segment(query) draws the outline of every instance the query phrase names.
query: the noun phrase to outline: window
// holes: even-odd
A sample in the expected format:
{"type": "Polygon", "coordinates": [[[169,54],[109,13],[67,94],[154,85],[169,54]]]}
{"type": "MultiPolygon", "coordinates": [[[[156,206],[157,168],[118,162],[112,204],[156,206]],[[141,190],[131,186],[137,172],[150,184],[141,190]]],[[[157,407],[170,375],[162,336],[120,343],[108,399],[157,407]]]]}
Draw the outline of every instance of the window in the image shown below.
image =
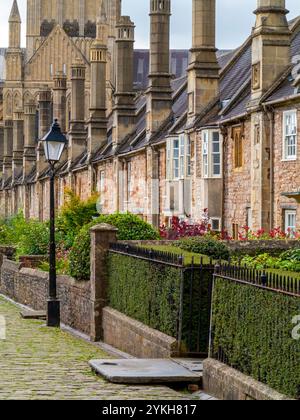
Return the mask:
{"type": "Polygon", "coordinates": [[[191,140],[189,136],[188,135],[187,142],[187,154],[186,158],[187,170],[187,176],[190,177],[191,175],[191,140]]]}
{"type": "Polygon", "coordinates": [[[237,128],[233,130],[234,152],[234,167],[235,169],[242,168],[243,166],[243,140],[241,128],[237,128]]]}
{"type": "Polygon", "coordinates": [[[202,149],[203,157],[203,177],[208,179],[209,175],[208,155],[209,153],[209,144],[208,137],[209,139],[208,131],[204,131],[203,134],[203,151],[202,149]]]}
{"type": "Polygon", "coordinates": [[[104,191],[105,185],[105,171],[101,171],[99,175],[99,191],[101,195],[104,191]]]}
{"type": "Polygon", "coordinates": [[[191,176],[191,142],[189,136],[182,134],[178,138],[168,139],[166,147],[166,164],[167,166],[166,171],[166,175],[168,180],[174,180],[183,179],[191,176]]]}
{"type": "Polygon", "coordinates": [[[283,156],[284,160],[295,160],[297,157],[297,110],[293,111],[288,111],[283,114],[284,122],[283,127],[284,125],[283,142],[283,156]]]}
{"type": "Polygon", "coordinates": [[[172,153],[172,141],[168,140],[170,141],[167,141],[166,158],[166,166],[167,164],[166,171],[166,176],[168,180],[172,179],[172,163],[171,159],[172,153]]]}
{"type": "Polygon", "coordinates": [[[53,64],[50,64],[50,75],[52,78],[53,74],[53,64]]]}
{"type": "Polygon", "coordinates": [[[297,216],[296,210],[286,210],[285,213],[285,231],[286,233],[290,233],[291,235],[295,234],[297,230],[296,219],[296,214],[297,216]]]}
{"type": "Polygon", "coordinates": [[[221,177],[222,173],[221,158],[222,160],[222,152],[221,137],[219,131],[213,130],[206,130],[202,132],[202,151],[203,173],[203,178],[217,178],[221,177]]]}
{"type": "Polygon", "coordinates": [[[173,173],[173,177],[174,179],[178,179],[179,177],[179,141],[180,140],[176,139],[173,144],[173,168],[174,172],[173,173]]]}
{"type": "Polygon", "coordinates": [[[212,133],[212,173],[213,177],[217,177],[221,175],[221,153],[220,136],[219,132],[216,131],[212,133]]]}
{"type": "Polygon", "coordinates": [[[185,137],[186,136],[182,135],[180,137],[180,159],[180,178],[184,178],[185,174],[185,137]]]}
{"type": "Polygon", "coordinates": [[[132,165],[130,161],[127,164],[127,196],[129,202],[130,198],[130,197],[132,185],[132,165]]]}
{"type": "Polygon", "coordinates": [[[221,219],[219,218],[211,218],[211,227],[212,231],[216,232],[220,232],[221,230],[221,219]]]}

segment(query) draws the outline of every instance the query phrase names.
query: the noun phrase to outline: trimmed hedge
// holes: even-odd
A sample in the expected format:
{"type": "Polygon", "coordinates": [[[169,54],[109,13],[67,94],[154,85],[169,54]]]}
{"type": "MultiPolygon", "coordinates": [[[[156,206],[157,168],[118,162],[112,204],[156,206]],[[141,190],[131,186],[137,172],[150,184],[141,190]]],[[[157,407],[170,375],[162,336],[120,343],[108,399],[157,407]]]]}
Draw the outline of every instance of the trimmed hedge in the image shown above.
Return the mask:
{"type": "Polygon", "coordinates": [[[300,398],[300,341],[292,339],[292,331],[294,327],[292,321],[294,317],[300,314],[300,299],[274,292],[260,289],[251,286],[239,284],[220,278],[216,278],[213,295],[212,336],[212,357],[217,358],[222,353],[221,359],[231,366],[278,391],[294,398],[300,398]]]}
{"type": "Polygon", "coordinates": [[[183,278],[182,336],[181,349],[183,353],[188,351],[207,354],[208,350],[210,315],[210,304],[211,300],[210,287],[212,276],[212,272],[208,270],[197,270],[192,274],[190,270],[170,266],[129,256],[117,254],[110,252],[108,260],[109,279],[108,290],[109,305],[120,312],[155,329],[178,339],[181,289],[181,282],[183,278]],[[192,299],[189,298],[192,290],[192,299]]]}
{"type": "Polygon", "coordinates": [[[177,246],[182,250],[194,253],[199,254],[205,255],[214,259],[221,259],[225,260],[229,258],[230,254],[228,249],[226,245],[222,242],[217,239],[210,236],[203,236],[201,237],[196,237],[185,239],[179,241],[177,246]]]}
{"type": "Polygon", "coordinates": [[[90,276],[90,230],[93,226],[104,223],[109,224],[117,228],[118,228],[118,240],[154,240],[159,239],[158,231],[154,229],[151,225],[141,219],[137,216],[129,213],[123,214],[117,213],[109,216],[103,215],[93,220],[93,222],[84,226],[76,237],[70,253],[70,275],[79,280],[89,280],[90,276]]]}

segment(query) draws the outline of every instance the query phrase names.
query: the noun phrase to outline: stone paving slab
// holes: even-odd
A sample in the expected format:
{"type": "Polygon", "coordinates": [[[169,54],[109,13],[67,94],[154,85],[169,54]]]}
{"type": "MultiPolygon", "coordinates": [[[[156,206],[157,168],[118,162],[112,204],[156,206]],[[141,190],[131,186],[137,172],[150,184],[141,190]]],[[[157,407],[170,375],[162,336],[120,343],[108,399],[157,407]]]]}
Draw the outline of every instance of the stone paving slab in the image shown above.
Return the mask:
{"type": "Polygon", "coordinates": [[[135,359],[125,360],[121,359],[117,360],[112,359],[110,360],[91,360],[90,365],[93,371],[94,371],[112,383],[125,384],[152,384],[181,383],[199,383],[201,379],[201,375],[186,368],[173,360],[161,359],[135,359]]]}
{"type": "Polygon", "coordinates": [[[95,346],[58,329],[49,329],[43,326],[43,322],[34,320],[23,320],[20,316],[20,309],[0,297],[0,316],[5,317],[7,327],[6,340],[0,340],[0,400],[156,400],[160,399],[171,400],[185,400],[190,397],[163,386],[134,386],[114,385],[97,376],[91,372],[88,361],[92,359],[104,359],[109,356],[95,346]]]}
{"type": "Polygon", "coordinates": [[[47,316],[45,311],[36,311],[26,310],[22,310],[20,313],[20,314],[23,319],[36,320],[46,320],[46,318],[47,316]]]}

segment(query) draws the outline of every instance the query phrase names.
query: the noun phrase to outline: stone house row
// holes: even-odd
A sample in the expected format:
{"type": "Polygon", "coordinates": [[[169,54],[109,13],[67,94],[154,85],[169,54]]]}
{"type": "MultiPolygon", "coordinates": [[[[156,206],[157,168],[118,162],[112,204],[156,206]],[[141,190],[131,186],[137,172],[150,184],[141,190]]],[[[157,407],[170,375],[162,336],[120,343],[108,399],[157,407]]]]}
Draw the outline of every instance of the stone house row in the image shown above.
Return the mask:
{"type": "MultiPolygon", "coordinates": [[[[217,52],[215,42],[215,0],[193,0],[193,36],[187,75],[175,79],[170,72],[170,24],[171,0],[151,0],[150,5],[150,66],[148,87],[138,94],[134,89],[134,25],[128,17],[117,16],[113,41],[103,3],[97,23],[97,37],[90,45],[89,59],[77,53],[73,41],[68,41],[62,27],[58,24],[38,49],[40,57],[46,56],[53,38],[59,54],[65,54],[63,38],[71,44],[69,80],[63,73],[55,73],[49,83],[36,83],[38,110],[35,102],[24,100],[23,110],[14,110],[13,118],[8,118],[6,93],[18,83],[16,75],[4,83],[3,157],[2,188],[0,194],[2,215],[12,214],[22,209],[28,217],[46,219],[49,215],[48,167],[44,162],[42,148],[33,141],[37,124],[39,139],[49,130],[52,117],[58,118],[69,139],[69,144],[57,173],[56,186],[58,208],[64,203],[64,189],[69,186],[84,199],[95,190],[99,192],[99,206],[103,213],[131,211],[154,224],[168,223],[173,216],[194,221],[202,220],[203,209],[208,209],[212,227],[216,231],[224,229],[236,236],[243,226],[268,230],[279,227],[286,231],[300,228],[300,198],[299,121],[300,17],[288,23],[284,0],[257,0],[256,22],[251,35],[236,51],[217,52]],[[88,112],[83,101],[87,91],[89,95],[88,112]],[[71,95],[70,112],[66,107],[67,94],[71,95]]],[[[10,46],[6,55],[7,66],[19,47],[18,42],[10,46]]],[[[12,14],[10,26],[21,23],[12,14]]],[[[25,79],[34,70],[29,68],[25,75],[25,79]]],[[[42,71],[35,69],[37,79],[42,71]]]]}

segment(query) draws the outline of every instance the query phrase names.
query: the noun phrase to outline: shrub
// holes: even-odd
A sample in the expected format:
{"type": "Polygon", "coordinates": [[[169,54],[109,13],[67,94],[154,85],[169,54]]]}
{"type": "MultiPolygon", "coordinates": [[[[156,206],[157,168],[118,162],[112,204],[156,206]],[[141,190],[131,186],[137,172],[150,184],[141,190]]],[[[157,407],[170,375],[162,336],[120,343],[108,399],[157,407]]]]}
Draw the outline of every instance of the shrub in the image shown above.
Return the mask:
{"type": "Polygon", "coordinates": [[[108,260],[109,281],[108,288],[109,305],[113,308],[126,315],[166,334],[175,338],[178,337],[180,325],[182,324],[181,349],[183,351],[208,353],[208,336],[210,321],[210,287],[212,273],[208,270],[196,270],[192,276],[190,271],[183,270],[179,267],[174,267],[125,255],[110,253],[108,260]],[[180,314],[182,323],[179,322],[180,314]]]}
{"type": "Polygon", "coordinates": [[[26,220],[21,212],[1,222],[0,229],[0,238],[1,244],[8,245],[14,245],[17,249],[16,256],[25,255],[45,255],[48,253],[49,243],[49,226],[47,222],[40,222],[34,219],[26,220]]]}
{"type": "Polygon", "coordinates": [[[83,227],[75,239],[73,246],[70,253],[70,275],[78,279],[88,280],[90,276],[90,228],[95,225],[103,223],[109,224],[118,228],[118,240],[154,240],[159,238],[158,232],[149,224],[145,222],[138,217],[129,213],[123,214],[116,213],[112,215],[106,216],[102,215],[89,224],[83,227]]]}
{"type": "Polygon", "coordinates": [[[173,217],[171,222],[171,226],[162,225],[160,228],[160,237],[166,239],[171,240],[175,240],[186,237],[191,237],[202,236],[206,234],[210,230],[209,223],[209,218],[206,209],[203,215],[203,219],[200,223],[192,224],[186,221],[180,221],[178,217],[173,217]]]}
{"type": "Polygon", "coordinates": [[[70,248],[73,244],[75,238],[78,233],[83,226],[91,222],[98,214],[96,206],[98,199],[99,195],[96,193],[91,196],[88,200],[82,200],[70,189],[65,189],[66,200],[64,206],[62,207],[56,223],[58,231],[62,233],[64,243],[66,248],[70,248]]]}
{"type": "Polygon", "coordinates": [[[26,226],[23,231],[19,238],[19,241],[17,245],[17,256],[24,255],[47,255],[49,251],[49,227],[48,223],[42,222],[35,220],[26,220],[26,226]]]}
{"type": "Polygon", "coordinates": [[[220,259],[220,258],[225,260],[229,258],[229,251],[226,245],[215,238],[207,235],[208,236],[184,239],[178,242],[178,247],[186,251],[198,254],[206,255],[215,259],[220,259]]]}
{"type": "Polygon", "coordinates": [[[299,341],[292,338],[293,319],[299,315],[300,298],[259,289],[251,285],[237,284],[226,279],[217,278],[214,283],[212,314],[212,334],[211,351],[212,357],[219,359],[219,357],[229,365],[280,392],[295,398],[300,398],[300,384],[299,341]]]}

